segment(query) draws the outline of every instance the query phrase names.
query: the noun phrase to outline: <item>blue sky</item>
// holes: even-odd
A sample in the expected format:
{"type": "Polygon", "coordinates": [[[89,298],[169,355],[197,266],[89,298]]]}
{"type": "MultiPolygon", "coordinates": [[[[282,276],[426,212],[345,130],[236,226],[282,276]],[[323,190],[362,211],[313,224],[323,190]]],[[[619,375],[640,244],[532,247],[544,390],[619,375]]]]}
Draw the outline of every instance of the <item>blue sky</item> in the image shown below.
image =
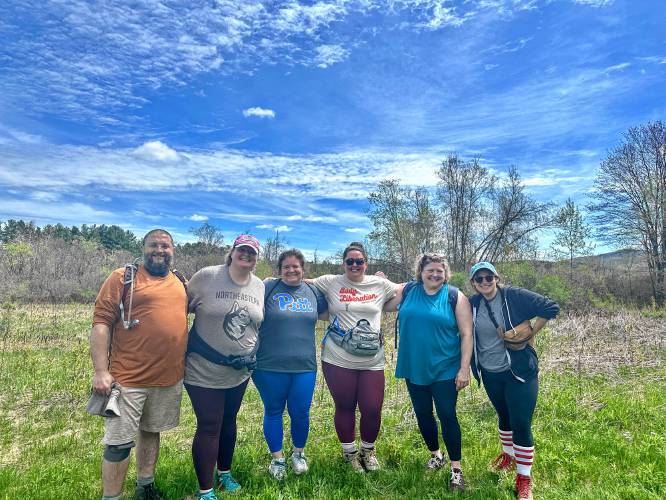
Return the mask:
{"type": "Polygon", "coordinates": [[[307,2],[233,0],[181,1],[139,0],[131,2],[5,0],[0,7],[0,219],[21,218],[42,224],[117,224],[140,234],[157,225],[170,229],[179,242],[193,240],[188,230],[206,220],[222,229],[227,243],[240,231],[250,230],[264,240],[278,228],[289,243],[310,252],[332,253],[369,232],[366,195],[383,179],[398,178],[406,185],[436,186],[435,168],[450,153],[477,159],[500,175],[515,164],[532,194],[540,200],[562,202],[569,196],[584,204],[600,161],[629,127],[666,117],[666,3],[662,0],[338,0],[307,2]]]}

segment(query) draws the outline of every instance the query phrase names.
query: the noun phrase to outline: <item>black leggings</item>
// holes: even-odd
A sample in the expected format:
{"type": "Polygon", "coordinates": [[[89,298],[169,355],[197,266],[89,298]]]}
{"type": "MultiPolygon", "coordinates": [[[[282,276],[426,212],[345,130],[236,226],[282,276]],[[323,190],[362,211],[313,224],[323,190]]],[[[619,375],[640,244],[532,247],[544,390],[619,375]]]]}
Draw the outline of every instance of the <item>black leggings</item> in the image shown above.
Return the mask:
{"type": "Polygon", "coordinates": [[[426,386],[413,384],[408,380],[405,381],[415,412],[419,429],[429,450],[434,451],[439,450],[439,445],[436,421],[433,414],[433,400],[441,425],[442,435],[450,461],[457,461],[461,460],[461,432],[456,413],[456,406],[458,394],[455,385],[455,379],[440,381],[426,386]]]}
{"type": "Polygon", "coordinates": [[[498,415],[499,421],[499,429],[506,431],[513,431],[513,444],[524,447],[530,447],[534,445],[531,427],[532,418],[536,406],[538,391],[538,377],[534,376],[523,383],[517,380],[509,370],[497,373],[488,372],[482,369],[482,379],[486,392],[498,415]]]}
{"type": "Polygon", "coordinates": [[[197,426],[192,445],[193,462],[199,485],[202,490],[213,488],[214,469],[216,461],[220,470],[230,470],[237,435],[236,419],[249,379],[237,386],[227,389],[214,389],[184,384],[189,396],[197,419],[197,426]]]}

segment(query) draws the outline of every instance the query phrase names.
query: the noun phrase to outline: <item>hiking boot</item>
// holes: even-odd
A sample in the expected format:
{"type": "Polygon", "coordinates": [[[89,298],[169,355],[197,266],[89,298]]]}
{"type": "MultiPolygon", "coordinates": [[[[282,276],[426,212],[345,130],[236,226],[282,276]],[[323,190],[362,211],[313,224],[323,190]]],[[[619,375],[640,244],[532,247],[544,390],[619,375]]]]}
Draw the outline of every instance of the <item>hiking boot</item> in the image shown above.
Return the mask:
{"type": "Polygon", "coordinates": [[[241,485],[234,479],[230,472],[221,472],[218,477],[219,485],[220,489],[229,493],[233,493],[238,491],[241,489],[241,485]]]}
{"type": "Polygon", "coordinates": [[[371,449],[361,448],[360,457],[360,461],[367,472],[376,471],[380,469],[380,465],[376,457],[376,453],[374,448],[371,449]]]}
{"type": "Polygon", "coordinates": [[[518,500],[532,500],[533,498],[531,488],[532,490],[531,477],[527,476],[521,474],[516,474],[516,495],[518,500]]]}
{"type": "Polygon", "coordinates": [[[155,483],[153,482],[149,484],[142,486],[137,485],[135,489],[135,500],[162,500],[162,493],[155,487],[155,483]]]}
{"type": "Polygon", "coordinates": [[[436,456],[432,456],[428,461],[426,464],[426,469],[430,471],[438,470],[439,469],[443,467],[445,463],[445,460],[441,457],[436,456]]]}
{"type": "Polygon", "coordinates": [[[515,468],[515,460],[512,456],[505,452],[501,452],[491,463],[490,468],[493,472],[509,471],[515,468]]]}
{"type": "Polygon", "coordinates": [[[211,490],[205,493],[203,493],[197,492],[195,495],[195,499],[198,500],[218,500],[213,489],[211,489],[211,490]]]}
{"type": "Polygon", "coordinates": [[[277,480],[283,480],[286,476],[286,463],[284,459],[277,459],[273,458],[268,468],[269,473],[273,478],[277,480]]]}
{"type": "Polygon", "coordinates": [[[462,470],[458,468],[451,468],[451,471],[449,487],[452,492],[464,492],[465,488],[465,484],[462,470]]]}
{"type": "Polygon", "coordinates": [[[343,452],[343,456],[345,461],[350,463],[353,470],[357,472],[365,472],[364,468],[359,455],[359,452],[356,450],[352,452],[343,452]]]}
{"type": "Polygon", "coordinates": [[[308,471],[308,465],[305,456],[303,452],[294,452],[291,457],[292,465],[293,471],[294,469],[295,474],[299,475],[304,473],[308,471]]]}

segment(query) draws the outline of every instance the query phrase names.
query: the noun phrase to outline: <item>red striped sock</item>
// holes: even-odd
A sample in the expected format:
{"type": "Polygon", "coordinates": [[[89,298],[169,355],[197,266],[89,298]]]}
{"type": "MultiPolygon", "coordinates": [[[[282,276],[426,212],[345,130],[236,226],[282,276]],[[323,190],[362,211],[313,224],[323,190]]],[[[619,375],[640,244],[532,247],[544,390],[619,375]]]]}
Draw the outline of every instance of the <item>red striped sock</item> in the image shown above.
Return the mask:
{"type": "Polygon", "coordinates": [[[499,429],[499,437],[502,445],[503,451],[513,457],[514,457],[513,440],[512,442],[513,431],[506,431],[499,429]]]}
{"type": "Polygon", "coordinates": [[[534,446],[528,447],[524,447],[513,444],[516,462],[517,473],[526,476],[530,476],[533,462],[534,458],[534,446]]]}

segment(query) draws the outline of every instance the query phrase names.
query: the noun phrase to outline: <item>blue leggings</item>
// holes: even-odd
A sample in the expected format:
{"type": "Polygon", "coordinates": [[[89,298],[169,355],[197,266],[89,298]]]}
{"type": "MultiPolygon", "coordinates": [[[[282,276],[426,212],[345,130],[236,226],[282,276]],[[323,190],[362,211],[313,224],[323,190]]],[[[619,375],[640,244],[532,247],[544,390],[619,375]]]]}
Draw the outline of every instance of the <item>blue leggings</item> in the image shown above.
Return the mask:
{"type": "Polygon", "coordinates": [[[264,406],[263,430],[270,452],[274,453],[282,450],[283,444],[283,415],[286,404],[291,422],[291,434],[294,448],[304,448],[306,443],[309,431],[309,415],[316,379],[316,372],[294,373],[285,373],[256,369],[251,377],[261,396],[264,406]]]}

